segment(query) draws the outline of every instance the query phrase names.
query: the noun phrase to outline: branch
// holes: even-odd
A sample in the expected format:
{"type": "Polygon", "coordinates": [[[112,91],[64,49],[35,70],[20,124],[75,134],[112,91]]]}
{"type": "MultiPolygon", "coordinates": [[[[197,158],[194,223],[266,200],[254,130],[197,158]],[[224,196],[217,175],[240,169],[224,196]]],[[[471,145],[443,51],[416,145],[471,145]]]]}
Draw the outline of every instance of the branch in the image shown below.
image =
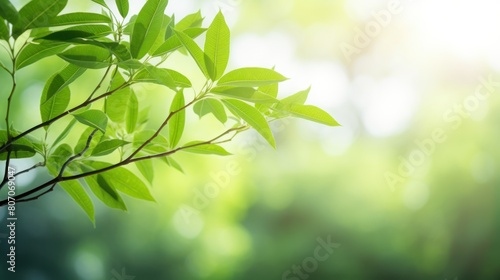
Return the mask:
{"type": "Polygon", "coordinates": [[[20,134],[12,138],[0,148],[0,153],[9,147],[12,143],[21,138],[31,133],[32,132],[49,125],[62,118],[82,108],[86,107],[86,106],[106,97],[111,95],[116,92],[130,85],[131,83],[127,82],[111,91],[109,91],[101,95],[90,100],[88,100],[73,108],[47,121],[35,126],[20,134]]]}
{"type": "MultiPolygon", "coordinates": [[[[144,160],[169,156],[180,151],[190,148],[206,145],[212,144],[216,141],[232,132],[239,132],[247,129],[247,126],[241,126],[243,127],[232,128],[227,130],[218,136],[210,140],[181,147],[166,152],[142,157],[136,158],[128,158],[120,162],[102,169],[92,171],[76,175],[70,176],[59,176],[33,189],[22,194],[16,196],[15,198],[17,202],[25,202],[37,199],[42,196],[52,191],[57,183],[67,181],[74,180],[98,174],[115,169],[116,168],[128,165],[128,164],[144,160]],[[43,193],[31,198],[25,198],[38,192],[47,188],[47,187],[51,187],[43,193]]],[[[4,206],[8,204],[8,200],[0,201],[0,207],[4,206]]]]}

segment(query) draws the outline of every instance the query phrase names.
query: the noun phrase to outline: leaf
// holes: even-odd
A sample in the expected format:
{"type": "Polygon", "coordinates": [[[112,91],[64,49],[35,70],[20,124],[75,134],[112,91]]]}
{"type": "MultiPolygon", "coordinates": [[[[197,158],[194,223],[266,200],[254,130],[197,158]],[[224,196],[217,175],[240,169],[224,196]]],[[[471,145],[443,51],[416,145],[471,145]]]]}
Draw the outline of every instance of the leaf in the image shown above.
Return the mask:
{"type": "Polygon", "coordinates": [[[68,0],[33,0],[24,6],[19,12],[19,17],[18,21],[14,24],[13,29],[13,37],[16,39],[25,31],[33,28],[50,26],[49,23],[51,19],[55,17],[64,9],[66,5],[68,0]]]}
{"type": "Polygon", "coordinates": [[[218,86],[228,86],[251,87],[257,87],[276,83],[281,82],[288,79],[275,71],[270,69],[254,67],[249,68],[242,68],[234,70],[224,75],[218,82],[218,86]]]}
{"type": "Polygon", "coordinates": [[[92,201],[81,184],[78,180],[73,180],[71,181],[60,182],[59,184],[73,199],[84,211],[95,226],[95,218],[94,207],[92,201]]]}
{"type": "Polygon", "coordinates": [[[287,106],[287,111],[291,113],[294,116],[312,121],[330,126],[339,126],[339,123],[331,116],[323,110],[317,107],[310,105],[306,105],[292,104],[289,106],[287,106]]]}
{"type": "Polygon", "coordinates": [[[204,98],[196,103],[193,108],[194,112],[201,118],[205,115],[212,113],[220,122],[224,124],[227,120],[227,115],[223,105],[218,100],[211,98],[204,98]]]}
{"type": "Polygon", "coordinates": [[[186,144],[183,146],[191,146],[193,145],[194,147],[183,149],[183,151],[192,153],[201,154],[208,154],[224,156],[231,155],[231,153],[230,153],[220,146],[215,144],[210,144],[196,145],[204,142],[200,141],[194,141],[186,144]]]}
{"type": "Polygon", "coordinates": [[[168,3],[168,0],[148,0],[139,13],[134,25],[130,41],[131,45],[131,53],[134,58],[140,59],[146,55],[157,38],[162,26],[164,12],[168,3]]]}
{"type": "Polygon", "coordinates": [[[185,76],[182,74],[174,70],[170,69],[163,69],[163,71],[166,71],[174,81],[175,85],[178,87],[183,88],[187,88],[192,87],[191,81],[185,76]]]}
{"type": "MultiPolygon", "coordinates": [[[[169,146],[168,140],[162,135],[158,135],[157,137],[152,140],[149,144],[144,147],[142,151],[149,154],[153,154],[162,153],[167,151],[169,146]]],[[[154,135],[157,132],[153,130],[144,130],[139,132],[134,135],[133,146],[135,150],[139,147],[154,135]]]]}
{"type": "Polygon", "coordinates": [[[178,143],[182,136],[184,130],[185,124],[185,109],[182,108],[185,106],[185,101],[183,91],[181,90],[176,93],[176,94],[172,102],[170,109],[170,114],[175,113],[169,121],[169,137],[170,147],[176,147],[178,143]]]}
{"type": "Polygon", "coordinates": [[[136,164],[137,167],[146,180],[151,184],[153,183],[154,177],[154,168],[153,164],[152,159],[149,159],[145,160],[137,161],[136,164]]]}
{"type": "MultiPolygon", "coordinates": [[[[36,152],[31,142],[24,137],[17,140],[13,143],[7,149],[11,151],[11,158],[29,158],[35,156],[36,152]]],[[[4,145],[8,141],[7,132],[6,130],[0,130],[0,146],[4,145]]],[[[6,160],[7,156],[7,151],[5,151],[0,153],[0,160],[6,160]]],[[[11,135],[14,136],[16,135],[11,135]]]]}
{"type": "Polygon", "coordinates": [[[73,127],[76,123],[76,119],[73,118],[69,123],[67,126],[54,142],[53,141],[52,146],[56,146],[59,143],[65,138],[69,135],[69,133],[73,127]]]}
{"type": "MultiPolygon", "coordinates": [[[[43,123],[50,120],[64,112],[69,104],[71,92],[68,87],[71,83],[84,73],[85,69],[72,65],[69,65],[60,72],[52,76],[47,82],[42,93],[40,104],[40,110],[43,123]]],[[[44,129],[48,129],[47,125],[44,129]]]]}
{"type": "MultiPolygon", "coordinates": [[[[70,13],[61,15],[51,18],[48,22],[46,26],[49,27],[59,26],[74,25],[81,24],[104,23],[110,23],[112,22],[110,18],[106,16],[99,14],[94,13],[78,12],[70,13]]],[[[37,26],[40,27],[45,27],[43,26],[37,26]]]]}
{"type": "Polygon", "coordinates": [[[127,211],[127,208],[122,198],[118,192],[100,175],[93,176],[85,177],[85,181],[89,187],[96,197],[100,200],[107,206],[111,208],[118,209],[125,211],[127,211]]]}
{"type": "Polygon", "coordinates": [[[223,75],[228,63],[230,50],[230,31],[220,10],[209,27],[206,36],[204,49],[205,55],[205,64],[212,81],[218,80],[223,75]]]}
{"type": "Polygon", "coordinates": [[[88,110],[88,111],[78,114],[73,115],[77,121],[83,124],[97,129],[105,133],[107,125],[108,119],[106,115],[101,111],[97,110],[88,110]]]}
{"type": "Polygon", "coordinates": [[[276,147],[275,140],[268,123],[262,114],[255,108],[241,101],[232,99],[223,99],[222,101],[231,112],[242,119],[255,129],[258,133],[262,135],[267,142],[274,148],[276,147]]]}
{"type": "Polygon", "coordinates": [[[91,1],[96,3],[108,9],[109,9],[108,5],[106,4],[104,0],[91,0],[91,1]]]}
{"type": "Polygon", "coordinates": [[[18,21],[19,15],[17,10],[16,9],[9,0],[0,0],[0,17],[5,19],[12,24],[14,24],[18,21]]]}
{"type": "Polygon", "coordinates": [[[50,154],[46,164],[47,168],[48,169],[50,174],[55,177],[59,175],[63,166],[73,154],[73,150],[71,148],[68,144],[63,144],[59,146],[50,154]]]}
{"type": "Polygon", "coordinates": [[[33,43],[29,44],[20,52],[16,61],[16,68],[21,69],[34,63],[44,58],[55,55],[60,53],[68,47],[68,44],[59,42],[42,42],[39,44],[35,44],[33,43]]]}
{"type": "Polygon", "coordinates": [[[111,55],[109,51],[100,47],[89,45],[79,45],[65,51],[58,56],[70,63],[81,67],[93,69],[105,68],[111,63],[108,61],[111,55]]]}
{"type": "Polygon", "coordinates": [[[161,27],[157,37],[154,42],[151,46],[148,52],[151,56],[155,50],[165,42],[166,38],[165,38],[167,31],[168,27],[172,20],[169,16],[165,15],[163,15],[161,27]]]}
{"type": "Polygon", "coordinates": [[[200,27],[203,21],[203,18],[201,14],[201,13],[200,9],[198,12],[191,14],[187,15],[176,24],[175,27],[176,30],[183,31],[189,28],[200,27]]]}
{"type": "Polygon", "coordinates": [[[303,105],[306,101],[307,99],[311,88],[309,86],[309,88],[303,91],[301,91],[297,93],[287,97],[281,100],[279,105],[277,106],[292,104],[298,104],[303,105]]]}
{"type": "Polygon", "coordinates": [[[142,70],[138,72],[134,78],[134,81],[141,82],[145,82],[154,83],[166,86],[174,90],[178,89],[175,83],[168,70],[159,68],[152,66],[147,66],[142,70]]]}
{"type": "Polygon", "coordinates": [[[92,151],[91,156],[102,156],[110,154],[116,150],[117,149],[125,145],[129,144],[129,142],[123,140],[117,139],[112,139],[108,140],[105,140],[99,143],[92,151]]]}
{"type": "Polygon", "coordinates": [[[124,19],[128,14],[129,10],[129,4],[128,0],[116,0],[116,4],[120,14],[124,19]]]}
{"type": "MultiPolygon", "coordinates": [[[[120,123],[126,123],[126,128],[128,133],[132,133],[135,129],[137,124],[138,116],[138,107],[139,107],[137,98],[134,92],[128,87],[114,93],[106,99],[106,113],[113,122],[120,123]]],[[[125,82],[121,74],[118,71],[112,83],[112,89],[117,88],[125,82]]]]}
{"type": "Polygon", "coordinates": [[[197,64],[199,68],[207,78],[210,78],[205,62],[205,55],[198,45],[194,42],[194,40],[185,34],[181,32],[177,31],[174,32],[182,44],[188,51],[197,64]]]}
{"type": "Polygon", "coordinates": [[[1,16],[0,19],[0,39],[2,39],[6,41],[8,41],[10,36],[8,27],[7,26],[5,23],[5,21],[1,16]]]}
{"type": "Polygon", "coordinates": [[[269,95],[254,89],[250,87],[226,87],[215,87],[209,92],[219,95],[227,97],[234,98],[255,103],[274,103],[278,102],[278,100],[269,95]]]}
{"type": "MultiPolygon", "coordinates": [[[[171,36],[166,39],[152,54],[154,56],[160,56],[174,51],[183,46],[181,42],[177,36],[171,36]]],[[[204,33],[207,29],[203,28],[190,28],[183,31],[183,33],[193,39],[204,33]]]]}
{"type": "Polygon", "coordinates": [[[82,152],[87,146],[88,144],[88,148],[87,150],[84,154],[84,156],[89,156],[94,147],[100,142],[103,136],[102,132],[98,130],[94,135],[91,140],[90,144],[87,143],[91,135],[96,129],[93,127],[87,127],[80,136],[79,139],[76,144],[74,150],[77,152],[82,152]]]}
{"type": "Polygon", "coordinates": [[[107,25],[97,24],[89,24],[87,25],[82,25],[70,27],[63,30],[64,31],[78,31],[85,32],[91,34],[88,38],[100,38],[105,37],[113,33],[112,29],[107,25]]]}
{"type": "MultiPolygon", "coordinates": [[[[118,167],[100,174],[106,182],[113,188],[134,198],[146,200],[151,201],[155,201],[146,185],[135,175],[130,171],[122,167],[118,167]]],[[[107,167],[110,164],[98,162],[92,162],[91,166],[97,170],[107,167]]]]}

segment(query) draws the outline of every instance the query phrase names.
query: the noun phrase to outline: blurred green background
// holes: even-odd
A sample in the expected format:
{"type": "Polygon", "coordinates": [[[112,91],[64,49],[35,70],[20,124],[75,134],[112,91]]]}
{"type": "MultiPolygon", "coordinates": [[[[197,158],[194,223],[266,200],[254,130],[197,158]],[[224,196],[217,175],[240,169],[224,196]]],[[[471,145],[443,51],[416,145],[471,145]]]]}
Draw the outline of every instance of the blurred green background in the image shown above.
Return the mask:
{"type": "MultiPolygon", "coordinates": [[[[499,151],[500,99],[496,82],[481,88],[482,100],[476,93],[483,80],[500,81],[500,16],[500,3],[486,0],[433,1],[289,0],[171,0],[167,12],[181,16],[201,9],[208,23],[219,9],[223,11],[232,29],[232,51],[230,67],[253,66],[274,67],[289,78],[280,91],[283,97],[313,85],[309,102],[328,110],[343,126],[331,128],[300,120],[292,120],[274,125],[278,149],[269,148],[253,131],[241,135],[227,147],[235,155],[225,158],[184,155],[177,158],[185,170],[185,174],[161,165],[155,166],[157,173],[152,191],[158,203],[151,203],[127,199],[128,213],[108,209],[96,200],[98,226],[94,229],[81,209],[60,189],[37,201],[19,205],[17,235],[17,274],[7,274],[3,260],[0,273],[3,279],[52,280],[149,279],[500,279],[500,196],[499,151]],[[330,240],[339,246],[323,261],[311,262],[319,239],[330,240]],[[285,273],[300,265],[303,275],[285,273]],[[439,140],[432,140],[436,130],[441,133],[439,140]],[[355,52],[346,57],[346,47],[355,52]]],[[[22,85],[14,102],[14,118],[18,129],[26,129],[39,122],[38,102],[45,80],[64,64],[54,58],[20,72],[22,85]]],[[[179,69],[189,77],[201,77],[191,59],[180,55],[168,60],[172,68],[179,69]]],[[[160,113],[165,94],[159,87],[145,87],[151,94],[143,96],[143,104],[152,104],[160,113]]],[[[18,179],[19,189],[48,179],[48,174],[40,173],[18,179]]],[[[4,113],[8,78],[2,71],[0,111],[4,113]]],[[[72,9],[83,8],[98,11],[92,1],[74,1],[72,9]]],[[[6,241],[0,238],[1,260],[5,259],[6,241]]],[[[33,164],[28,161],[13,161],[19,169],[33,164]]],[[[159,115],[152,115],[151,129],[161,120],[159,115]]],[[[0,209],[0,219],[5,222],[5,209],[0,209]]],[[[19,8],[25,1],[14,1],[19,8]]],[[[136,1],[136,10],[144,1],[136,1]]],[[[81,89],[88,85],[82,80],[81,89]]],[[[3,225],[0,234],[7,232],[3,225]]]]}

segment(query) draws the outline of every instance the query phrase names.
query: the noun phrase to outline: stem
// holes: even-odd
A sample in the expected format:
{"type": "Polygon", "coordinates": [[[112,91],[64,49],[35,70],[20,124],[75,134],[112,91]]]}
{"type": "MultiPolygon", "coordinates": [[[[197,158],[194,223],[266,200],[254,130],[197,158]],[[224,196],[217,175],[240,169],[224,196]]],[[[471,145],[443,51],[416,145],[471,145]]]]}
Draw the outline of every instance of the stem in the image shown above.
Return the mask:
{"type": "MultiPolygon", "coordinates": [[[[218,136],[210,140],[181,147],[162,153],[136,158],[128,158],[123,161],[102,169],[96,170],[89,172],[71,176],[63,177],[65,176],[59,176],[33,189],[22,194],[16,196],[15,198],[17,202],[25,202],[34,200],[52,191],[57,183],[78,179],[98,174],[115,169],[116,168],[128,165],[128,164],[144,160],[169,156],[179,151],[194,147],[212,144],[216,141],[223,137],[232,132],[241,130],[246,128],[246,126],[241,126],[243,127],[232,128],[224,132],[218,136]],[[51,187],[49,189],[38,195],[30,198],[25,198],[34,194],[47,188],[47,187],[51,187]]],[[[8,200],[0,201],[0,207],[4,206],[8,204],[8,200]]]]}
{"type": "Polygon", "coordinates": [[[57,116],[52,119],[35,126],[20,134],[12,138],[0,148],[0,153],[6,149],[15,141],[31,133],[32,132],[49,125],[58,120],[82,108],[86,107],[86,106],[106,97],[111,95],[115,92],[124,88],[131,84],[127,82],[111,91],[109,91],[101,95],[90,100],[88,100],[73,108],[57,116]]]}

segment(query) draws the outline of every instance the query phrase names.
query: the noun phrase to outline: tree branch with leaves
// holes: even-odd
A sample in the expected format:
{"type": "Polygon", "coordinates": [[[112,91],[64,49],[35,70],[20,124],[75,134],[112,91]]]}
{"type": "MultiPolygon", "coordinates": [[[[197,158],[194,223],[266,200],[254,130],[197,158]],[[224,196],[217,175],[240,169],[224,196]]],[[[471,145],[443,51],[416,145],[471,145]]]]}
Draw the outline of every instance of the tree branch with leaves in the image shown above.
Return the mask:
{"type": "MultiPolygon", "coordinates": [[[[276,144],[268,122],[291,116],[302,118],[332,126],[339,125],[332,117],[320,108],[305,104],[310,90],[301,91],[283,99],[278,99],[278,84],[288,79],[273,69],[250,67],[226,71],[230,56],[230,31],[222,13],[218,13],[207,28],[203,27],[204,19],[200,12],[191,14],[178,21],[174,15],[166,15],[168,0],[146,0],[138,15],[129,15],[129,0],[104,1],[91,0],[102,8],[101,14],[83,11],[61,14],[68,0],[32,0],[19,10],[7,0],[0,0],[0,50],[10,59],[10,65],[0,64],[0,71],[5,71],[10,77],[10,88],[5,113],[5,129],[0,130],[0,160],[5,162],[4,177],[0,184],[0,191],[8,181],[8,168],[14,159],[32,158],[38,163],[27,169],[18,171],[14,176],[20,176],[41,168],[46,168],[53,178],[16,196],[17,203],[38,199],[60,186],[78,203],[94,223],[94,203],[89,194],[93,193],[96,198],[109,207],[123,210],[127,209],[121,195],[125,194],[134,198],[154,201],[146,182],[153,183],[153,161],[161,161],[173,168],[182,169],[172,156],[177,153],[184,152],[225,156],[230,154],[221,145],[232,140],[235,136],[252,127],[272,146],[276,144]],[[36,65],[47,57],[58,57],[67,64],[48,79],[40,95],[40,123],[24,131],[18,131],[14,126],[11,110],[12,102],[18,92],[18,83],[22,83],[23,77],[19,75],[19,70],[36,65]],[[166,87],[171,94],[170,105],[160,125],[154,129],[147,129],[148,110],[137,98],[142,94],[139,84],[154,84],[166,87]],[[191,128],[186,116],[191,112],[201,117],[211,115],[226,128],[206,139],[187,139],[185,131],[191,128]],[[196,90],[191,80],[182,73],[182,65],[173,65],[167,59],[177,51],[192,57],[205,79],[202,89],[196,90]],[[75,100],[74,83],[82,78],[83,74],[92,71],[103,74],[79,105],[69,106],[75,100]],[[50,140],[50,127],[66,124],[55,140],[50,140]],[[141,174],[135,174],[127,168],[134,163],[141,174]],[[199,37],[204,40],[203,48],[194,40],[199,37]]],[[[7,205],[7,199],[1,199],[0,207],[7,205]]],[[[9,81],[1,81],[6,86],[9,81]]]]}

